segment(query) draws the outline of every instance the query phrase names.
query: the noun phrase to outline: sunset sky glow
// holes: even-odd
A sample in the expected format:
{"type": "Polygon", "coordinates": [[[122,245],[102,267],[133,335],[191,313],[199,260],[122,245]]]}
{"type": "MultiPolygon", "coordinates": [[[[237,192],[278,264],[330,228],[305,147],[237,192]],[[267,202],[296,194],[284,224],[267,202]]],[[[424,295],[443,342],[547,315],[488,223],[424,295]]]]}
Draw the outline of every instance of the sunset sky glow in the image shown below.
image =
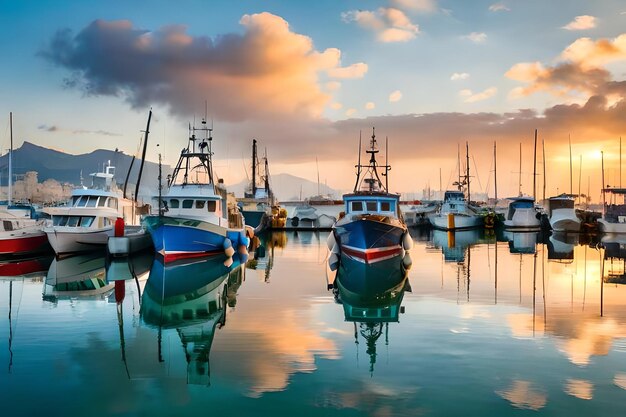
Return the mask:
{"type": "Polygon", "coordinates": [[[26,141],[76,154],[103,148],[134,154],[150,108],[154,111],[148,159],[156,161],[158,152],[164,153],[165,162],[173,164],[186,140],[188,123],[203,117],[205,100],[215,128],[216,168],[227,184],[242,180],[252,137],[267,149],[273,174],[284,172],[316,181],[316,156],[322,181],[343,192],[352,186],[359,132],[368,138],[374,125],[380,139],[389,138],[390,184],[393,191],[420,194],[425,186],[438,190],[440,168],[443,188],[450,188],[456,173],[457,146],[469,142],[472,169],[479,168],[472,189],[493,195],[493,142],[498,142],[498,196],[518,194],[519,143],[522,147],[522,189],[532,195],[533,131],[539,129],[538,171],[542,176],[541,140],[545,140],[547,193],[569,192],[569,140],[571,136],[575,193],[582,177],[581,189],[598,201],[600,186],[600,151],[604,151],[607,183],[619,186],[619,137],[626,137],[626,5],[620,0],[496,1],[426,0],[330,1],[306,2],[282,1],[19,1],[0,0],[0,42],[5,62],[0,68],[0,113],[7,115],[1,141],[4,149],[8,148],[8,113],[13,111],[15,146],[26,141]]]}

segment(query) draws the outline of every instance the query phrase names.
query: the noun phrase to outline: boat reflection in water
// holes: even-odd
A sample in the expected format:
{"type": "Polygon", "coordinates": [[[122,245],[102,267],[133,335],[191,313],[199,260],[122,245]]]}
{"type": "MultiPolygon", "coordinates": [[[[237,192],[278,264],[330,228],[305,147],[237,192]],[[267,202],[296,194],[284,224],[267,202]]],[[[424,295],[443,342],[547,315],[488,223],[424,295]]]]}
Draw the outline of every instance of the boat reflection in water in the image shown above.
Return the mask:
{"type": "Polygon", "coordinates": [[[538,232],[526,231],[508,231],[506,230],[502,232],[503,234],[503,239],[509,243],[509,249],[511,254],[532,254],[536,253],[536,248],[538,240],[538,232]]]}
{"type": "Polygon", "coordinates": [[[209,356],[216,328],[224,327],[226,320],[226,306],[234,302],[228,295],[228,283],[241,284],[243,271],[242,264],[246,260],[235,254],[232,265],[228,267],[223,264],[228,259],[223,255],[201,258],[185,263],[175,262],[164,265],[162,260],[157,257],[154,261],[143,294],[141,304],[141,317],[146,324],[158,328],[159,357],[161,353],[161,332],[165,329],[176,329],[182,343],[187,361],[187,384],[210,385],[210,375],[209,356]]]}
{"type": "Polygon", "coordinates": [[[274,232],[264,232],[258,235],[255,235],[251,240],[251,244],[249,250],[250,254],[250,258],[246,263],[246,268],[259,271],[263,271],[263,280],[266,282],[270,282],[270,272],[274,263],[275,248],[283,249],[287,243],[287,235],[285,231],[280,232],[276,231],[274,232]]]}
{"type": "Polygon", "coordinates": [[[107,281],[106,274],[106,257],[104,252],[97,251],[61,258],[57,258],[53,259],[46,276],[43,288],[43,300],[55,302],[60,299],[81,298],[97,297],[106,298],[108,294],[113,288],[113,284],[107,281]]]}
{"type": "Polygon", "coordinates": [[[407,253],[404,259],[398,256],[371,264],[352,258],[348,255],[342,255],[337,269],[333,278],[332,288],[337,302],[342,304],[346,321],[354,323],[354,331],[355,343],[359,344],[359,335],[365,340],[367,353],[369,357],[369,373],[373,373],[377,355],[377,341],[384,333],[386,346],[389,342],[388,333],[388,323],[393,322],[399,322],[399,314],[404,312],[401,306],[404,292],[410,291],[406,265],[410,266],[410,258],[407,253]]]}
{"type": "Polygon", "coordinates": [[[574,247],[579,244],[579,234],[575,233],[553,232],[548,239],[547,245],[548,253],[548,260],[564,262],[573,262],[574,258],[574,247]]]}
{"type": "Polygon", "coordinates": [[[478,229],[471,229],[469,230],[448,231],[438,230],[433,230],[433,235],[432,240],[435,248],[441,248],[444,255],[444,262],[464,262],[465,258],[466,249],[472,245],[478,243],[481,237],[481,231],[478,229]]]}

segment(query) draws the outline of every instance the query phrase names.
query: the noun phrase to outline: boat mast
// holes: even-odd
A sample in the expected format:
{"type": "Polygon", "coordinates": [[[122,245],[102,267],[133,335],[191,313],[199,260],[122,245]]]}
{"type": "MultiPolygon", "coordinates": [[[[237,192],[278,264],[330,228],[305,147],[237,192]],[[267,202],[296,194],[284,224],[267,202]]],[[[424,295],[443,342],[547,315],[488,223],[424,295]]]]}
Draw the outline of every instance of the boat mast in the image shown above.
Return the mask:
{"type": "Polygon", "coordinates": [[[622,144],[621,135],[620,138],[620,159],[619,157],[620,164],[619,168],[620,188],[622,187],[622,144]]]}
{"type": "Polygon", "coordinates": [[[568,135],[569,149],[570,170],[570,195],[574,194],[573,193],[573,183],[572,158],[571,139],[570,135],[568,135]]]}
{"type": "Polygon", "coordinates": [[[602,177],[602,199],[603,201],[602,216],[604,219],[606,212],[606,202],[605,189],[604,168],[604,164],[603,151],[601,151],[601,157],[602,177]]]}
{"type": "Polygon", "coordinates": [[[136,186],[135,188],[134,201],[137,202],[139,190],[146,154],[148,138],[151,119],[152,114],[152,110],[150,110],[145,133],[144,144],[142,152],[142,156],[140,165],[139,170],[136,186]]]}
{"type": "Polygon", "coordinates": [[[252,198],[255,198],[256,194],[256,178],[257,156],[257,143],[256,139],[253,139],[252,154],[252,198]]]}
{"type": "Polygon", "coordinates": [[[388,189],[388,172],[390,169],[388,162],[388,138],[386,135],[386,139],[385,158],[385,176],[386,182],[385,187],[387,191],[388,189]]]}
{"type": "Polygon", "coordinates": [[[497,192],[497,156],[496,145],[496,141],[494,141],[494,183],[495,201],[497,206],[498,197],[497,192]]]}
{"type": "Polygon", "coordinates": [[[267,155],[267,151],[265,148],[264,165],[265,170],[264,175],[265,173],[264,184],[265,188],[268,195],[271,199],[271,195],[269,183],[269,171],[267,155]]]}
{"type": "Polygon", "coordinates": [[[469,154],[469,150],[468,143],[466,140],[466,174],[467,194],[467,199],[469,203],[471,201],[470,186],[470,173],[469,154]]]}
{"type": "Polygon", "coordinates": [[[10,112],[10,148],[9,152],[8,181],[8,202],[7,207],[11,206],[12,198],[12,163],[13,141],[12,118],[12,112],[10,112]]]}
{"type": "Polygon", "coordinates": [[[356,182],[354,188],[354,192],[357,192],[360,179],[361,171],[361,141],[362,137],[361,134],[362,132],[360,130],[359,135],[359,139],[358,156],[358,160],[357,165],[354,167],[357,168],[356,182]]]}
{"type": "Polygon", "coordinates": [[[317,195],[320,196],[320,187],[319,170],[318,159],[316,155],[316,160],[317,178],[317,195]]]}
{"type": "Polygon", "coordinates": [[[521,171],[522,159],[522,144],[520,141],[519,148],[519,184],[519,196],[523,195],[522,194],[521,187],[522,169],[521,171]]]}
{"type": "MultiPolygon", "coordinates": [[[[579,203],[580,205],[581,188],[581,184],[582,166],[582,154],[580,155],[579,170],[579,180],[578,193],[578,197],[579,203]]],[[[621,186],[620,187],[621,189],[621,186]]]]}
{"type": "Polygon", "coordinates": [[[543,171],[543,192],[542,197],[543,201],[545,201],[546,183],[546,170],[545,151],[545,142],[543,136],[542,138],[542,151],[543,171]]]}
{"type": "Polygon", "coordinates": [[[533,171],[533,198],[536,202],[536,169],[537,149],[537,129],[535,129],[534,136],[534,150],[533,171]]]}
{"type": "Polygon", "coordinates": [[[460,155],[460,145],[461,144],[457,143],[457,154],[458,174],[458,183],[459,191],[462,191],[461,174],[460,155]]]}

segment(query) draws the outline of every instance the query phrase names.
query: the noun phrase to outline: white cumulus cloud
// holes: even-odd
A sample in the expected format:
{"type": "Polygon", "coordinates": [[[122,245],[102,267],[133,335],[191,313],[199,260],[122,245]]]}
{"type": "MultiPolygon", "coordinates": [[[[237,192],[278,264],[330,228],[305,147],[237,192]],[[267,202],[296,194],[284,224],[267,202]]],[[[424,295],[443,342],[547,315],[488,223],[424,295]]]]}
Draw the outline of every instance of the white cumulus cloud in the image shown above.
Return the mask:
{"type": "Polygon", "coordinates": [[[503,2],[498,2],[500,3],[495,3],[489,6],[488,10],[493,12],[504,11],[510,11],[510,7],[509,9],[503,2]]]}
{"type": "Polygon", "coordinates": [[[458,73],[456,72],[451,75],[450,80],[455,81],[468,79],[470,75],[468,73],[462,72],[464,73],[458,73]]]}
{"type": "Polygon", "coordinates": [[[572,31],[577,30],[587,30],[596,27],[596,19],[594,16],[586,15],[578,16],[573,20],[566,25],[561,28],[572,31]]]}
{"type": "Polygon", "coordinates": [[[482,43],[486,41],[487,37],[487,35],[483,32],[471,32],[470,34],[462,36],[462,40],[463,39],[469,40],[475,43],[482,43]]]}
{"type": "Polygon", "coordinates": [[[497,91],[497,87],[491,87],[481,92],[469,95],[464,101],[468,103],[472,103],[485,100],[490,98],[496,95],[497,91]]]}
{"type": "Polygon", "coordinates": [[[378,41],[387,43],[394,42],[405,42],[415,38],[420,31],[418,25],[411,22],[407,15],[401,10],[394,8],[384,8],[380,7],[377,11],[355,10],[344,12],[341,16],[343,21],[347,23],[355,22],[360,26],[376,33],[378,41]]]}
{"type": "Polygon", "coordinates": [[[389,101],[392,102],[397,102],[402,99],[402,92],[398,90],[394,90],[389,96],[389,101]]]}

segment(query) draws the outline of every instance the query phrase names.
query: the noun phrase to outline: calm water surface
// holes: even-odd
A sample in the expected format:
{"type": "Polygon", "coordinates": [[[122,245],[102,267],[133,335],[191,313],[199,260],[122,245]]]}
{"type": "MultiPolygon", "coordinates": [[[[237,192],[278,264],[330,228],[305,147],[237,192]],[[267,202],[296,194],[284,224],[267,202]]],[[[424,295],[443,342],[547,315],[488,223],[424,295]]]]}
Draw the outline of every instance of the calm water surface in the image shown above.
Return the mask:
{"type": "Polygon", "coordinates": [[[497,239],[473,232],[449,234],[413,231],[416,245],[411,252],[412,265],[405,280],[401,264],[385,264],[377,270],[342,266],[336,274],[327,267],[326,233],[307,232],[275,234],[262,240],[256,259],[226,267],[219,257],[166,266],[148,255],[134,257],[131,261],[108,263],[99,254],[1,267],[4,276],[32,270],[28,275],[0,278],[0,395],[2,416],[62,415],[67,416],[151,416],[206,415],[401,416],[601,415],[626,415],[626,288],[624,278],[624,251],[619,243],[581,245],[577,236],[542,237],[535,234],[502,235],[497,239]]]}

